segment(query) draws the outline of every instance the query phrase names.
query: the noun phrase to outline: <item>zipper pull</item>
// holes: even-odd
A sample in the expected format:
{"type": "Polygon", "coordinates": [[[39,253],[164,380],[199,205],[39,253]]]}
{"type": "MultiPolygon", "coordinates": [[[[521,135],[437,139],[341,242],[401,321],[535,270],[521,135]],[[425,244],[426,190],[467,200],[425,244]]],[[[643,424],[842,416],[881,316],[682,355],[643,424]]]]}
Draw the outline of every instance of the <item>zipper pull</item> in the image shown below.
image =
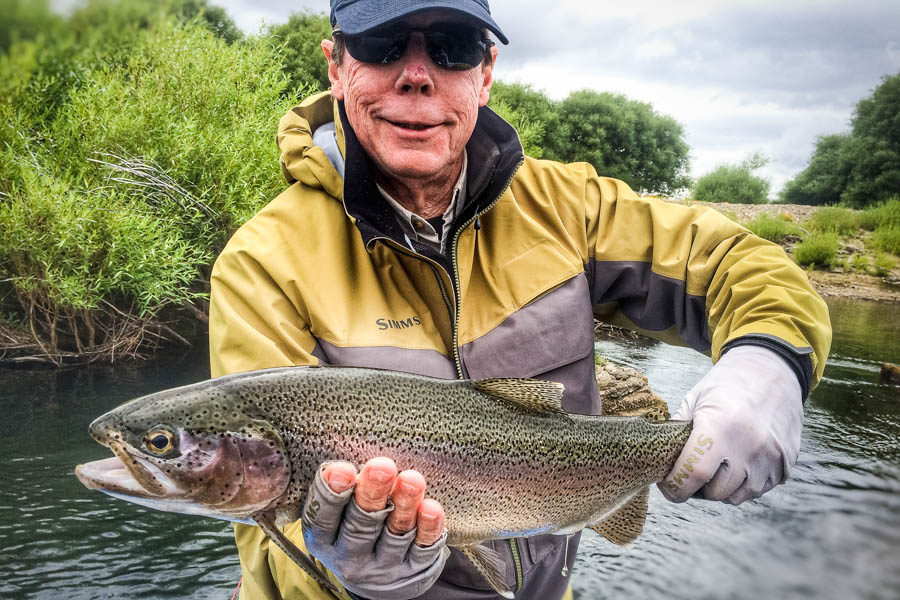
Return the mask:
{"type": "Polygon", "coordinates": [[[560,574],[564,577],[567,577],[569,573],[569,570],[567,562],[569,542],[573,534],[568,534],[566,537],[566,542],[564,556],[564,564],[560,574]]]}
{"type": "Polygon", "coordinates": [[[476,217],[474,224],[474,228],[476,232],[477,231],[481,229],[481,224],[480,217],[476,217]]]}

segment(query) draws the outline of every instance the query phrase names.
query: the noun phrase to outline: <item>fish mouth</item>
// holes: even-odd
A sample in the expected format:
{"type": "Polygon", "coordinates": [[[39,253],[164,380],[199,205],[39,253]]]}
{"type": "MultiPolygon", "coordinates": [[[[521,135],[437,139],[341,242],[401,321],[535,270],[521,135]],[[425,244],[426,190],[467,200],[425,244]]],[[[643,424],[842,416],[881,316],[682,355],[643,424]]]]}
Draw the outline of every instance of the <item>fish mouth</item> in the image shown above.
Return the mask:
{"type": "Polygon", "coordinates": [[[176,485],[157,467],[148,461],[130,454],[121,443],[110,443],[109,447],[116,456],[79,465],[75,469],[76,476],[82,484],[91,489],[107,492],[114,492],[125,495],[146,498],[175,497],[183,495],[182,490],[176,485]]]}

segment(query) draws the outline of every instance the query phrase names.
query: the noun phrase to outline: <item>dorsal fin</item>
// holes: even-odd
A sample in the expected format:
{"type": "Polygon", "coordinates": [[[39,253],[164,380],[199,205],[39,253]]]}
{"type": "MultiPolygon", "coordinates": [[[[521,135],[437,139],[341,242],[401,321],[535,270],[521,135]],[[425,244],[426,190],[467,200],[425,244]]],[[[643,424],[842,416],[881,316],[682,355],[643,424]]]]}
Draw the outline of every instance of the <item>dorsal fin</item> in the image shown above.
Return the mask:
{"type": "Polygon", "coordinates": [[[590,528],[610,541],[620,546],[631,542],[639,536],[643,528],[647,513],[649,489],[645,487],[614,512],[597,523],[590,525],[590,528]]]}
{"type": "Polygon", "coordinates": [[[507,585],[505,579],[506,565],[502,557],[495,550],[480,544],[459,546],[458,550],[472,562],[476,569],[487,581],[496,592],[504,598],[513,599],[514,595],[507,585]]]}
{"type": "Polygon", "coordinates": [[[517,407],[526,411],[541,414],[567,414],[562,405],[562,399],[564,388],[563,384],[535,379],[513,378],[490,378],[490,379],[471,380],[473,387],[480,391],[511,403],[517,407]]]}

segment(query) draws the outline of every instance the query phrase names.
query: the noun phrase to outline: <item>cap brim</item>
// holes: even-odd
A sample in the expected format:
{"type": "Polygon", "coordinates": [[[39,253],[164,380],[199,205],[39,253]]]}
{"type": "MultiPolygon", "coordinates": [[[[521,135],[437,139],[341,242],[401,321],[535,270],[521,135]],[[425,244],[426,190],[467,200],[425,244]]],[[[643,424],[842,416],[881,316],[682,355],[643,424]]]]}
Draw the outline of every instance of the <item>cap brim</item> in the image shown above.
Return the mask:
{"type": "Polygon", "coordinates": [[[358,35],[370,30],[389,25],[413,14],[436,9],[453,11],[471,19],[494,33],[502,44],[509,44],[508,39],[491,16],[480,3],[472,1],[436,1],[426,2],[403,0],[389,0],[384,2],[353,2],[334,11],[334,16],[342,31],[348,35],[358,35]]]}

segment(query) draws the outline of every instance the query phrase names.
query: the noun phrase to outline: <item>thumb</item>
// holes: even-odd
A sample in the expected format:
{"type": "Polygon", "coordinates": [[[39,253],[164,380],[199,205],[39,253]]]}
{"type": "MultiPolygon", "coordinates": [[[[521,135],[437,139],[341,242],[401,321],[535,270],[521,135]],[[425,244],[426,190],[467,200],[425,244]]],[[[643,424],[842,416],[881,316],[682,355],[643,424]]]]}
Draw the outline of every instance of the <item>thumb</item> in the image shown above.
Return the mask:
{"type": "Polygon", "coordinates": [[[678,410],[671,416],[672,420],[692,420],[694,411],[693,407],[694,403],[689,398],[691,391],[682,400],[678,410]]]}

